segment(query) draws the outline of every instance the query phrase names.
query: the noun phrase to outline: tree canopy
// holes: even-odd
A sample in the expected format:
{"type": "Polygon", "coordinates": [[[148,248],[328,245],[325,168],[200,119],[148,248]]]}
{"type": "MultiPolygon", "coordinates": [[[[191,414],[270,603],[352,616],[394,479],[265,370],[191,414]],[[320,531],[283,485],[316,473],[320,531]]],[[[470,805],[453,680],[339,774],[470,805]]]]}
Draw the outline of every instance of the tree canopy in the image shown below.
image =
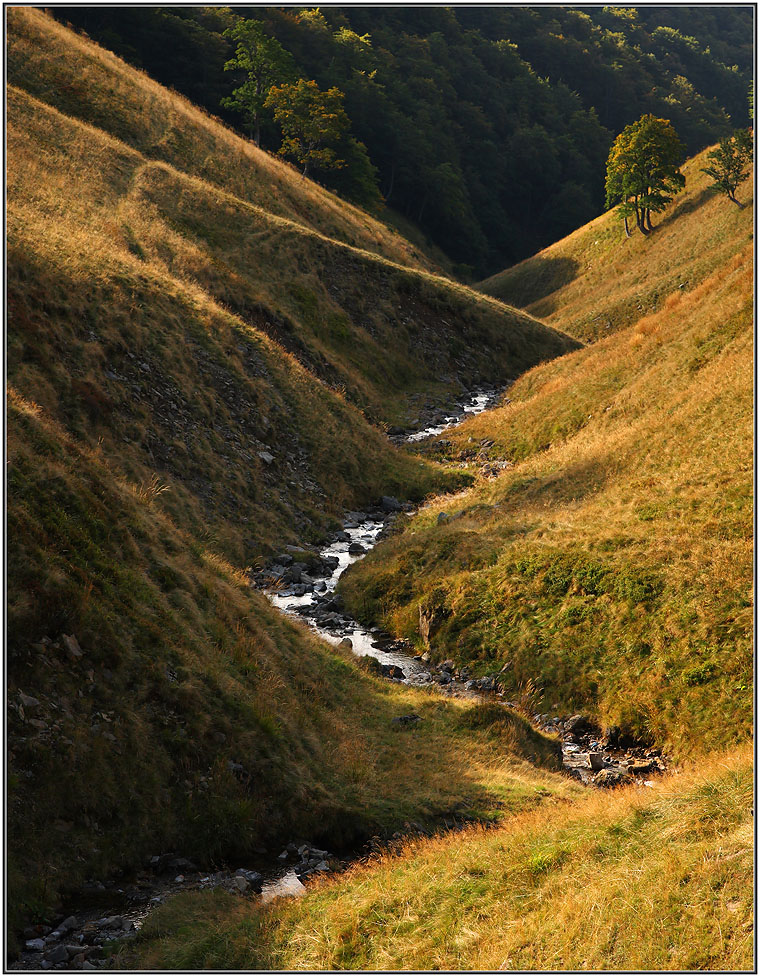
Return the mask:
{"type": "Polygon", "coordinates": [[[751,130],[737,130],[733,135],[725,137],[721,140],[718,148],[709,153],[707,157],[711,164],[701,170],[713,179],[712,188],[727,195],[731,201],[742,207],[735,195],[739,184],[750,175],[753,156],[753,139],[751,130]]]}
{"type": "Polygon", "coordinates": [[[661,211],[685,185],[685,179],[680,170],[686,151],[669,121],[647,114],[623,130],[615,140],[607,160],[606,191],[607,207],[618,204],[628,234],[628,218],[634,216],[639,230],[645,234],[652,229],[651,213],[661,211]]]}
{"type": "Polygon", "coordinates": [[[243,114],[249,125],[256,144],[260,146],[260,117],[270,89],[274,83],[294,74],[293,59],[276,39],[267,35],[261,23],[251,20],[240,20],[222,33],[236,42],[235,56],[224,64],[224,71],[235,70],[245,72],[246,80],[233,91],[231,96],[223,98],[220,103],[224,107],[243,114]]]}
{"type": "Polygon", "coordinates": [[[343,106],[344,95],[336,86],[322,92],[314,80],[308,81],[302,78],[295,83],[271,87],[265,105],[273,110],[275,120],[280,124],[283,134],[283,141],[279,151],[281,155],[294,157],[303,167],[303,175],[306,176],[310,167],[316,165],[323,169],[337,169],[345,166],[345,160],[340,160],[333,146],[348,127],[349,121],[343,106]]]}
{"type": "MultiPolygon", "coordinates": [[[[295,74],[274,80],[313,79],[322,91],[338,87],[350,125],[333,149],[346,165],[338,169],[309,169],[323,184],[368,207],[385,202],[387,219],[418,226],[424,239],[444,250],[458,272],[483,276],[535,252],[603,211],[603,170],[614,136],[645,113],[670,120],[691,155],[748,123],[747,87],[753,75],[753,11],[749,5],[701,7],[527,6],[382,7],[358,5],[303,9],[283,7],[52,7],[53,15],[83,28],[96,40],[238,128],[251,126],[244,113],[219,103],[230,95],[232,72],[223,68],[235,54],[235,39],[224,33],[244,15],[292,56],[295,74]]],[[[266,110],[260,117],[262,147],[277,152],[281,130],[266,110]]]]}

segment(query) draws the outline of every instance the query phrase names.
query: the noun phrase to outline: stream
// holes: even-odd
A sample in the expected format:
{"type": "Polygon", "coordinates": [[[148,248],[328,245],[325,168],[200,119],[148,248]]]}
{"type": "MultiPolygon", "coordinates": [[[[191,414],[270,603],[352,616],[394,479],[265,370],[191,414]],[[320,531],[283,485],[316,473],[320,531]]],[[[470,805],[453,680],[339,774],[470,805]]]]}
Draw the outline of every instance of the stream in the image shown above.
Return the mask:
{"type": "MultiPolygon", "coordinates": [[[[339,870],[357,853],[344,853],[342,858],[308,844],[291,842],[277,858],[262,851],[244,868],[205,872],[188,860],[171,853],[151,857],[144,871],[104,883],[93,880],[72,903],[55,928],[41,924],[24,930],[24,949],[9,969],[39,970],[58,969],[99,969],[110,965],[108,944],[135,935],[148,915],[169,896],[183,891],[219,888],[242,896],[258,894],[263,903],[282,896],[299,896],[307,891],[303,881],[322,872],[339,870]]],[[[499,687],[498,675],[472,678],[466,668],[457,669],[452,661],[435,663],[429,655],[414,655],[414,649],[379,629],[365,629],[345,613],[336,585],[346,569],[372,549],[401,512],[413,512],[413,506],[385,496],[379,505],[362,512],[346,512],[342,528],[320,552],[289,545],[268,569],[256,574],[252,585],[262,587],[273,605],[287,615],[304,618],[319,635],[333,645],[350,646],[355,655],[375,658],[379,672],[390,680],[420,687],[435,687],[445,695],[500,702],[513,707],[499,687]]],[[[659,751],[626,740],[617,730],[608,731],[606,736],[584,716],[560,717],[535,714],[533,724],[560,737],[564,769],[588,785],[611,787],[624,782],[652,783],[646,777],[665,770],[659,751]]],[[[402,438],[409,444],[436,435],[491,406],[498,398],[496,391],[479,391],[459,404],[459,413],[438,416],[432,425],[402,438]]],[[[418,717],[399,717],[399,722],[413,721],[418,717]]]]}

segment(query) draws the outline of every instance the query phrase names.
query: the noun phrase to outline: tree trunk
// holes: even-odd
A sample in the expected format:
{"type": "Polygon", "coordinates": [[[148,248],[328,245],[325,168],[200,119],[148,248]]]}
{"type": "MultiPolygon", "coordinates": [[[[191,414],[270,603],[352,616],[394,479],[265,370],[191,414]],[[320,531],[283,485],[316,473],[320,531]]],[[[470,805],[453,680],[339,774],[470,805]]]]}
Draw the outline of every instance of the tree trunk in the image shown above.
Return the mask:
{"type": "Polygon", "coordinates": [[[390,200],[394,184],[395,176],[395,170],[396,166],[394,162],[391,171],[390,185],[384,199],[386,203],[390,200]]]}
{"type": "Polygon", "coordinates": [[[260,147],[260,121],[258,113],[256,113],[254,121],[255,129],[255,136],[254,140],[257,147],[260,147]]]}
{"type": "Polygon", "coordinates": [[[422,203],[420,207],[417,219],[417,224],[421,221],[428,197],[428,193],[426,192],[423,198],[422,203]]]}
{"type": "Polygon", "coordinates": [[[638,203],[635,204],[636,214],[636,218],[637,226],[641,233],[645,235],[648,233],[645,224],[644,216],[644,212],[643,208],[639,208],[638,203]]]}
{"type": "Polygon", "coordinates": [[[628,238],[631,236],[629,227],[628,222],[628,215],[624,216],[624,225],[626,237],[628,238]]]}
{"type": "Polygon", "coordinates": [[[651,213],[648,207],[646,213],[646,222],[648,230],[653,230],[653,226],[651,220],[651,213]]]}

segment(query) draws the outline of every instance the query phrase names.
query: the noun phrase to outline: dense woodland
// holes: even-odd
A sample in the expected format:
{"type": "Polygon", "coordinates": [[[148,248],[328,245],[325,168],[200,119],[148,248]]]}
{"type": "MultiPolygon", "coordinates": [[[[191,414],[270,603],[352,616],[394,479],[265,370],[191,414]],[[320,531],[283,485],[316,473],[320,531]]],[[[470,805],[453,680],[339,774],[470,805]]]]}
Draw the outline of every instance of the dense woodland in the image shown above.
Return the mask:
{"type": "MultiPolygon", "coordinates": [[[[414,224],[450,258],[460,276],[479,276],[519,260],[600,213],[604,204],[604,163],[616,133],[647,111],[670,120],[690,154],[748,122],[748,93],[752,72],[752,7],[644,7],[324,8],[235,8],[58,7],[53,13],[241,130],[241,115],[222,107],[237,79],[223,68],[234,52],[234,42],[222,33],[242,17],[259,20],[292,57],[292,71],[325,89],[335,85],[343,92],[350,125],[336,149],[345,166],[312,175],[340,194],[395,221],[400,214],[407,233],[414,224]]],[[[262,146],[274,151],[281,145],[281,132],[270,114],[262,120],[262,146]]]]}

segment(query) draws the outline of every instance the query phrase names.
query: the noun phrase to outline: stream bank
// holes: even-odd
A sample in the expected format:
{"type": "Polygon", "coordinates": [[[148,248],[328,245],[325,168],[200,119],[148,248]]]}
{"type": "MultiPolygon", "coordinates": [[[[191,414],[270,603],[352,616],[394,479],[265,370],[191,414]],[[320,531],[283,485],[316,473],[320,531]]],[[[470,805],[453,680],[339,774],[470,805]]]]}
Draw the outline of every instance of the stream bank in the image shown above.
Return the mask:
{"type": "MultiPolygon", "coordinates": [[[[23,950],[11,970],[99,969],[110,965],[110,944],[133,936],[139,931],[146,917],[168,897],[187,890],[221,889],[245,898],[254,896],[266,902],[280,896],[298,896],[304,894],[309,877],[341,870],[369,849],[334,854],[305,841],[291,841],[277,857],[263,851],[247,861],[247,867],[207,870],[172,852],[151,857],[141,873],[104,882],[94,881],[71,900],[55,926],[41,924],[25,929],[23,950]]],[[[387,495],[365,510],[345,513],[342,525],[322,549],[289,545],[268,568],[252,576],[251,585],[264,589],[272,603],[286,614],[303,618],[327,642],[349,648],[356,656],[366,658],[370,669],[394,682],[435,689],[442,695],[499,703],[519,711],[519,706],[509,700],[498,674],[473,677],[466,667],[458,668],[452,660],[436,661],[432,653],[416,654],[413,647],[378,628],[364,628],[348,614],[336,589],[341,573],[371,550],[391,528],[401,513],[412,513],[414,506],[387,495]]],[[[617,730],[600,731],[586,716],[558,717],[536,715],[529,717],[537,728],[558,735],[563,765],[569,774],[594,787],[612,787],[633,781],[646,786],[650,776],[665,769],[659,752],[626,740],[617,730]]],[[[460,414],[446,414],[422,431],[400,435],[409,444],[445,431],[468,415],[482,412],[499,398],[495,391],[479,391],[460,405],[460,414]]],[[[430,833],[419,825],[407,822],[393,837],[399,840],[407,835],[430,833]]],[[[414,725],[419,716],[398,716],[393,723],[414,725]]],[[[445,819],[439,826],[451,831],[459,822],[445,819]]]]}

